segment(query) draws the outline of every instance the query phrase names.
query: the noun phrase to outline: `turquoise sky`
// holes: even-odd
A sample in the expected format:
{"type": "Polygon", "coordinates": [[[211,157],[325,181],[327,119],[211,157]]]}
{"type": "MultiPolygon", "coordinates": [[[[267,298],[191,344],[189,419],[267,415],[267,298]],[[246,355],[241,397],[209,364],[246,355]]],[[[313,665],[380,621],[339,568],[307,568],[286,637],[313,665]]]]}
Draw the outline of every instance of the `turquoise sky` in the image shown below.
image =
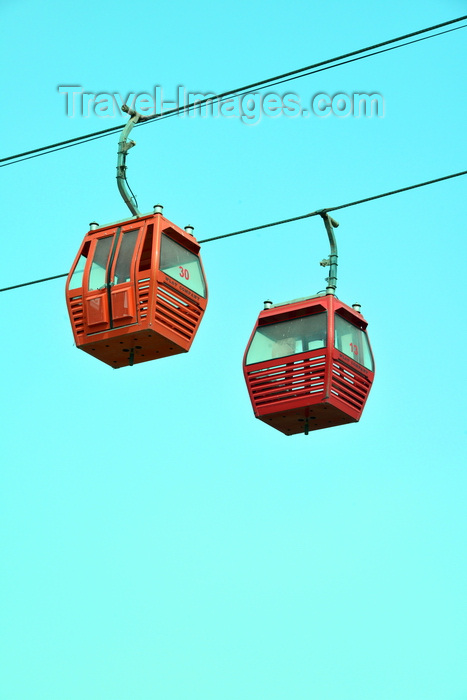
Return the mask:
{"type": "MultiPolygon", "coordinates": [[[[1,293],[3,398],[0,485],[0,700],[467,700],[467,636],[465,346],[466,177],[459,178],[337,212],[339,253],[338,296],[347,303],[361,302],[376,360],[376,379],[360,423],[288,438],[254,418],[242,374],[242,356],[264,298],[278,302],[314,294],[324,287],[325,271],[318,265],[330,249],[319,217],[203,245],[202,253],[211,297],[190,354],[114,371],[74,347],[62,279],[1,293]]],[[[378,93],[384,97],[384,117],[263,116],[252,125],[239,118],[172,118],[135,128],[136,147],[129,155],[128,178],[143,212],[162,202],[165,215],[181,227],[192,224],[198,240],[294,216],[466,170],[466,28],[272,88],[265,93],[293,93],[307,106],[316,94],[378,93]]],[[[156,3],[136,0],[125,6],[102,0],[75,3],[0,0],[2,75],[2,157],[125,123],[122,115],[69,117],[59,86],[79,85],[86,93],[154,93],[156,85],[173,97],[180,85],[190,92],[222,92],[467,14],[467,3],[459,0],[323,2],[156,3]]],[[[90,221],[107,223],[128,215],[115,183],[117,134],[0,169],[3,231],[0,287],[68,272],[90,221]]]]}

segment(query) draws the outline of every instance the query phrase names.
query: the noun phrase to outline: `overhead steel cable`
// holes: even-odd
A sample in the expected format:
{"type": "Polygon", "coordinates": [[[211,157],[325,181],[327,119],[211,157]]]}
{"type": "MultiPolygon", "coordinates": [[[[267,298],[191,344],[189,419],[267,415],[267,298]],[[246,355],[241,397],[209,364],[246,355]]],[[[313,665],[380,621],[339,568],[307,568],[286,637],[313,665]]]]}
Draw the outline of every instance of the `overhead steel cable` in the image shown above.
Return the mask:
{"type": "MultiPolygon", "coordinates": [[[[140,126],[150,121],[159,120],[179,114],[183,111],[188,112],[214,100],[221,101],[247,94],[254,89],[264,89],[348,63],[411,44],[428,39],[466,27],[466,24],[411,41],[400,43],[396,46],[389,46],[423,34],[467,20],[467,15],[419,30],[329,59],[270,78],[255,82],[248,85],[214,95],[198,101],[169,110],[163,114],[156,114],[145,117],[145,121],[135,125],[140,126]],[[391,48],[382,49],[386,46],[391,48]]],[[[2,167],[77,145],[81,143],[104,137],[122,129],[124,125],[120,125],[52,144],[0,159],[0,167],[2,167]]]]}
{"type": "MultiPolygon", "coordinates": [[[[423,41],[467,27],[467,24],[417,39],[383,49],[360,56],[346,60],[340,60],[332,65],[329,65],[319,68],[307,70],[299,75],[294,75],[288,78],[280,79],[275,82],[269,82],[261,85],[261,89],[265,89],[304,77],[335,68],[400,48],[423,41]]],[[[228,97],[214,96],[190,104],[183,107],[168,111],[162,115],[152,115],[145,121],[158,120],[178,114],[184,109],[189,112],[211,101],[222,99],[228,100],[228,97]]],[[[251,89],[244,89],[243,91],[235,92],[234,97],[240,97],[249,93],[251,89]]],[[[330,61],[334,60],[338,59],[330,59],[330,61]]]]}
{"type": "Polygon", "coordinates": [[[348,203],[331,207],[319,209],[309,213],[286,219],[241,230],[235,232],[214,237],[198,241],[200,244],[234,236],[267,228],[281,225],[316,216],[326,213],[339,210],[397,194],[457,177],[467,174],[467,170],[450,175],[445,176],[421,183],[404,187],[399,189],[361,199],[348,203]]]}
{"type": "MultiPolygon", "coordinates": [[[[462,176],[467,174],[467,170],[408,186],[387,192],[375,195],[332,207],[322,208],[309,213],[241,230],[197,241],[202,244],[243,234],[298,221],[304,219],[347,208],[390,196],[437,183],[462,176]]],[[[23,287],[65,277],[69,275],[67,272],[62,274],[22,283],[4,288],[0,289],[0,293],[23,287]]]]}

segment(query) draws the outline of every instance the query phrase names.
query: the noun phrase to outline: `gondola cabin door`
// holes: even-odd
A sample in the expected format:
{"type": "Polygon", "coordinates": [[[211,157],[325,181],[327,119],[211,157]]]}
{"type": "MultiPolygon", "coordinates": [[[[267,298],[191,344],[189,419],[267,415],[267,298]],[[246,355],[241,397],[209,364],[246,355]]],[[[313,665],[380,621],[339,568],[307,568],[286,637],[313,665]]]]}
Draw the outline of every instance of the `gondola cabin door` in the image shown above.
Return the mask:
{"type": "Polygon", "coordinates": [[[118,227],[113,235],[107,235],[94,240],[90,252],[90,263],[85,273],[83,295],[87,325],[91,332],[100,332],[128,325],[137,321],[135,301],[135,254],[139,231],[133,227],[118,227]]]}

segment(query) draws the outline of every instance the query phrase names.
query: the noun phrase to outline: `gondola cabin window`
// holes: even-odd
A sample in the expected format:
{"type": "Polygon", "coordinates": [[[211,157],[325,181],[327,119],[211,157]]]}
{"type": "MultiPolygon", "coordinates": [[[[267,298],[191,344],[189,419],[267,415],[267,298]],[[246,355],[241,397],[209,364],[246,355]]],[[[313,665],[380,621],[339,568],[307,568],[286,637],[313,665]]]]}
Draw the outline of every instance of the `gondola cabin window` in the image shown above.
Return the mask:
{"type": "Polygon", "coordinates": [[[247,365],[320,349],[326,347],[326,313],[319,313],[311,315],[262,326],[258,328],[253,338],[248,351],[246,361],[247,365]]]}
{"type": "Polygon", "coordinates": [[[88,287],[89,291],[103,289],[106,284],[106,273],[108,260],[113,240],[113,235],[97,240],[93,259],[89,275],[89,282],[88,287]]]}
{"type": "Polygon", "coordinates": [[[338,313],[335,316],[335,347],[349,357],[371,371],[374,371],[374,364],[367,336],[364,332],[342,317],[338,313]]]}
{"type": "Polygon", "coordinates": [[[200,262],[199,257],[174,241],[166,235],[162,234],[161,239],[160,270],[181,284],[202,297],[206,297],[206,286],[200,262]]]}
{"type": "Polygon", "coordinates": [[[120,249],[118,255],[113,278],[113,284],[118,284],[128,282],[131,280],[131,266],[135,245],[138,237],[139,229],[124,232],[120,249]]]}
{"type": "Polygon", "coordinates": [[[83,284],[83,277],[88,255],[89,253],[90,244],[88,241],[85,245],[73,272],[69,285],[70,290],[81,288],[83,284]]]}

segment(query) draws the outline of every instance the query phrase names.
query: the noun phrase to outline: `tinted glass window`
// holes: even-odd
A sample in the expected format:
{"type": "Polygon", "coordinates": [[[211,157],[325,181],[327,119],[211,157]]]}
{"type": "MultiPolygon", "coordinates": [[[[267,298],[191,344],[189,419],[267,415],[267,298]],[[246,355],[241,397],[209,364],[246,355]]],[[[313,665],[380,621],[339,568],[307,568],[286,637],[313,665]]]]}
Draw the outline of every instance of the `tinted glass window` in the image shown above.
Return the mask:
{"type": "Polygon", "coordinates": [[[76,289],[82,287],[84,270],[86,264],[89,251],[89,242],[85,244],[85,245],[71,277],[69,287],[70,290],[76,289]]]}
{"type": "Polygon", "coordinates": [[[373,370],[373,361],[366,333],[361,330],[343,318],[336,314],[335,319],[335,347],[346,355],[350,357],[368,369],[373,370]]]}
{"type": "Polygon", "coordinates": [[[138,230],[134,230],[130,231],[126,231],[123,236],[115,267],[113,280],[114,284],[119,284],[125,282],[129,282],[131,278],[131,263],[134,250],[138,235],[138,230]]]}
{"type": "Polygon", "coordinates": [[[277,358],[284,357],[326,347],[326,313],[320,313],[313,315],[259,327],[254,335],[247,354],[246,364],[251,364],[277,358]]]}
{"type": "Polygon", "coordinates": [[[93,260],[91,267],[89,279],[89,289],[90,291],[104,288],[106,284],[106,269],[112,242],[113,240],[113,236],[109,236],[98,240],[96,244],[93,260]]]}
{"type": "Polygon", "coordinates": [[[163,272],[202,297],[206,297],[206,286],[200,262],[197,256],[162,233],[161,243],[160,268],[163,272]]]}

